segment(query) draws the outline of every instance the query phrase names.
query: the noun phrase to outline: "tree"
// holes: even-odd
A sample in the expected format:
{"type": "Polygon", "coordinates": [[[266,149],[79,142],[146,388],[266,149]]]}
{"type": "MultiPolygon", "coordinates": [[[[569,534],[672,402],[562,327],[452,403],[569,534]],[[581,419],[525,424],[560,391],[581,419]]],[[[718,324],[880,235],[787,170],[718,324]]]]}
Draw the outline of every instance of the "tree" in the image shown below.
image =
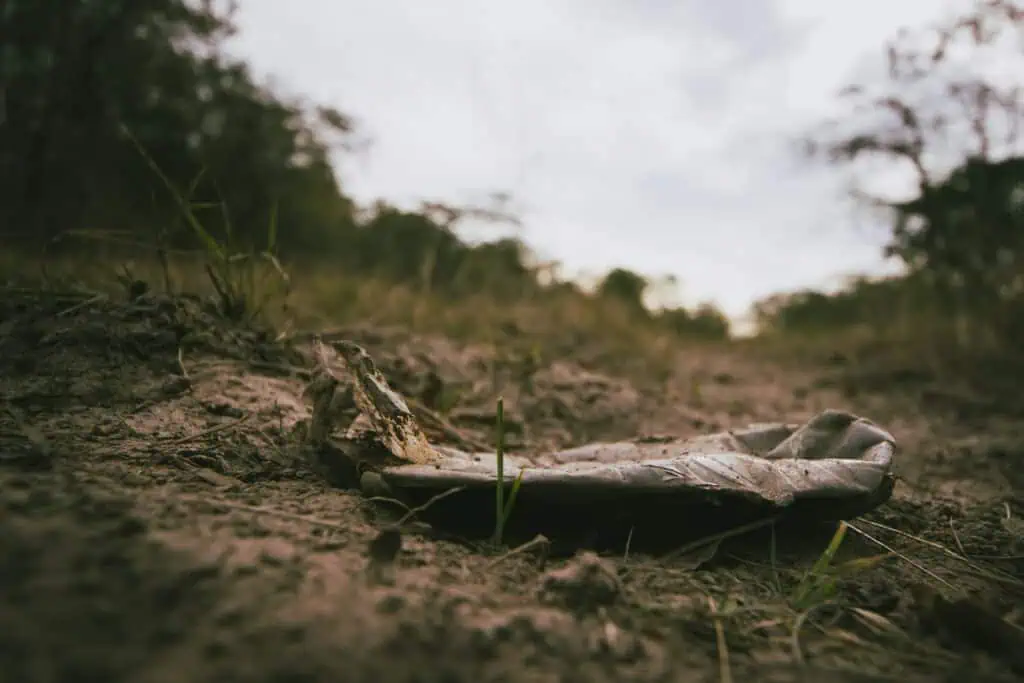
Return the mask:
{"type": "Polygon", "coordinates": [[[892,216],[892,236],[885,253],[900,258],[913,273],[925,274],[939,293],[964,311],[968,301],[974,310],[982,300],[993,304],[1020,293],[1024,268],[1024,226],[1021,210],[1024,193],[1024,172],[1020,132],[1024,110],[1024,6],[1009,0],[978,0],[970,12],[950,22],[917,31],[904,31],[886,47],[886,80],[880,84],[851,86],[841,95],[850,113],[821,127],[806,140],[808,151],[832,163],[862,168],[863,162],[883,160],[907,171],[914,187],[910,197],[881,196],[861,186],[856,189],[858,197],[887,210],[892,216]],[[1001,72],[983,67],[997,57],[1020,62],[1015,70],[1001,72]]]}
{"type": "Polygon", "coordinates": [[[659,312],[657,316],[658,322],[682,337],[694,337],[709,340],[721,340],[728,339],[730,335],[730,324],[728,318],[716,307],[709,303],[702,303],[693,312],[681,307],[667,308],[659,312]]]}
{"type": "MultiPolygon", "coordinates": [[[[351,202],[341,192],[328,159],[332,148],[347,141],[353,123],[336,110],[286,100],[256,83],[247,66],[224,56],[219,47],[233,32],[233,3],[210,0],[6,0],[0,13],[0,80],[6,95],[6,120],[0,128],[0,214],[5,230],[43,241],[73,229],[132,230],[144,241],[160,230],[169,230],[177,202],[123,131],[127,131],[180,193],[208,206],[201,218],[211,227],[243,243],[261,241],[271,214],[277,212],[282,247],[310,249],[326,235],[353,226],[351,202]]],[[[182,242],[186,233],[167,237],[182,242]]]]}
{"type": "Polygon", "coordinates": [[[617,301],[633,312],[645,312],[644,295],[650,282],[644,277],[632,271],[621,268],[617,268],[610,271],[602,280],[598,286],[598,295],[603,298],[617,301]]]}

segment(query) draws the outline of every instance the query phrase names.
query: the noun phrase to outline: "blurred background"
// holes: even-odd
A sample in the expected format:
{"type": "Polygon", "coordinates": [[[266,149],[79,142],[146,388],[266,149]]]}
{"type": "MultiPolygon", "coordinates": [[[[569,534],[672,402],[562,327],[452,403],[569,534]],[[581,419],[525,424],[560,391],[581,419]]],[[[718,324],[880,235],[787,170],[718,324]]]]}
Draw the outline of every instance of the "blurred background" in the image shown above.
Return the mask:
{"type": "Polygon", "coordinates": [[[141,282],[174,291],[209,290],[221,298],[226,315],[259,315],[300,329],[354,321],[402,325],[474,339],[513,335],[621,338],[626,349],[684,338],[717,341],[738,337],[874,349],[916,360],[1013,356],[1022,330],[1022,270],[1024,2],[867,1],[837,5],[801,0],[522,0],[514,2],[356,0],[6,0],[0,9],[0,214],[3,245],[0,273],[7,283],[102,288],[141,282]]]}

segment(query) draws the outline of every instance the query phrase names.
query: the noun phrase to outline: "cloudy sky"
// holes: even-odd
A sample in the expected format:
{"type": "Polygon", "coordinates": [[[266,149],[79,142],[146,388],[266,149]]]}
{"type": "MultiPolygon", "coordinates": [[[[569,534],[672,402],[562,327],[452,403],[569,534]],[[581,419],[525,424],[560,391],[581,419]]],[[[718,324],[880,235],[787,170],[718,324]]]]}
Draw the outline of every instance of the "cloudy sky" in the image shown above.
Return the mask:
{"type": "Polygon", "coordinates": [[[477,204],[496,191],[508,191],[524,223],[522,238],[543,257],[562,261],[570,274],[597,274],[615,266],[680,278],[683,303],[712,299],[732,315],[741,316],[753,300],[776,291],[827,285],[852,272],[880,272],[886,268],[879,255],[884,231],[845,202],[841,174],[796,160],[786,140],[834,108],[836,94],[902,25],[917,26],[941,17],[957,0],[863,0],[836,4],[815,0],[430,0],[241,0],[234,50],[283,91],[333,105],[355,118],[372,143],[366,152],[337,162],[346,189],[362,202],[380,197],[410,207],[425,199],[477,204]]]}

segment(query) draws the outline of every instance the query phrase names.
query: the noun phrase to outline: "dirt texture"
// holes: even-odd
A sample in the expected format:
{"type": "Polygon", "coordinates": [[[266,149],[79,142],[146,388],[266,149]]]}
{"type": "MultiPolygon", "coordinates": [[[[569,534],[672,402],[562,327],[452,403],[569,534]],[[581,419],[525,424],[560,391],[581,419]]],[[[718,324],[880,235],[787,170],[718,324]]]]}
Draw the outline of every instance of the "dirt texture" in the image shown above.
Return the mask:
{"type": "Polygon", "coordinates": [[[510,444],[515,450],[546,449],[649,435],[694,435],[755,422],[802,421],[828,406],[858,412],[886,426],[899,441],[897,490],[891,501],[853,524],[836,561],[873,556],[856,571],[836,576],[830,597],[805,605],[795,598],[835,527],[791,537],[784,529],[762,531],[696,550],[655,557],[628,552],[551,555],[540,543],[518,549],[450,539],[413,524],[395,530],[377,505],[356,492],[335,489],[311,468],[298,447],[312,411],[304,392],[312,363],[306,339],[278,340],[268,331],[226,322],[199,299],[144,295],[128,303],[71,295],[7,292],[0,297],[0,680],[16,682],[431,681],[1013,681],[1022,676],[1024,556],[1024,418],[995,410],[969,410],[970,402],[925,400],[927,386],[850,388],[848,367],[785,365],[745,349],[680,345],[672,374],[617,373],[598,365],[586,345],[556,360],[387,330],[353,329],[337,333],[368,348],[391,385],[411,399],[431,442],[461,446],[492,443],[494,400],[503,396],[510,444]]]}

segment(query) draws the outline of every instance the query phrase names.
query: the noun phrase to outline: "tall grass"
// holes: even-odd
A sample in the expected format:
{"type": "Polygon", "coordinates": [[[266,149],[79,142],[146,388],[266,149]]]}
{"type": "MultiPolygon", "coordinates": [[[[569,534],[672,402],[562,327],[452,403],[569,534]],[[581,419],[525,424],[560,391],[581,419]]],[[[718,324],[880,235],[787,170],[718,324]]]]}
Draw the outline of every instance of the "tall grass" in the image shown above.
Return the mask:
{"type": "MultiPolygon", "coordinates": [[[[265,247],[261,251],[238,250],[231,217],[225,204],[196,203],[191,199],[202,178],[202,171],[192,180],[186,192],[181,192],[167,176],[144,147],[126,126],[122,125],[121,130],[168,192],[177,206],[183,219],[205,251],[206,262],[204,269],[219,298],[221,312],[227,317],[235,320],[258,317],[272,300],[286,296],[290,290],[290,278],[276,256],[278,227],[276,206],[272,211],[267,226],[265,247]],[[220,208],[226,233],[223,240],[218,240],[196,215],[196,210],[202,208],[220,208]],[[276,276],[278,286],[268,288],[268,276],[276,276]]],[[[157,244],[156,248],[165,269],[169,267],[164,244],[157,244]]]]}

